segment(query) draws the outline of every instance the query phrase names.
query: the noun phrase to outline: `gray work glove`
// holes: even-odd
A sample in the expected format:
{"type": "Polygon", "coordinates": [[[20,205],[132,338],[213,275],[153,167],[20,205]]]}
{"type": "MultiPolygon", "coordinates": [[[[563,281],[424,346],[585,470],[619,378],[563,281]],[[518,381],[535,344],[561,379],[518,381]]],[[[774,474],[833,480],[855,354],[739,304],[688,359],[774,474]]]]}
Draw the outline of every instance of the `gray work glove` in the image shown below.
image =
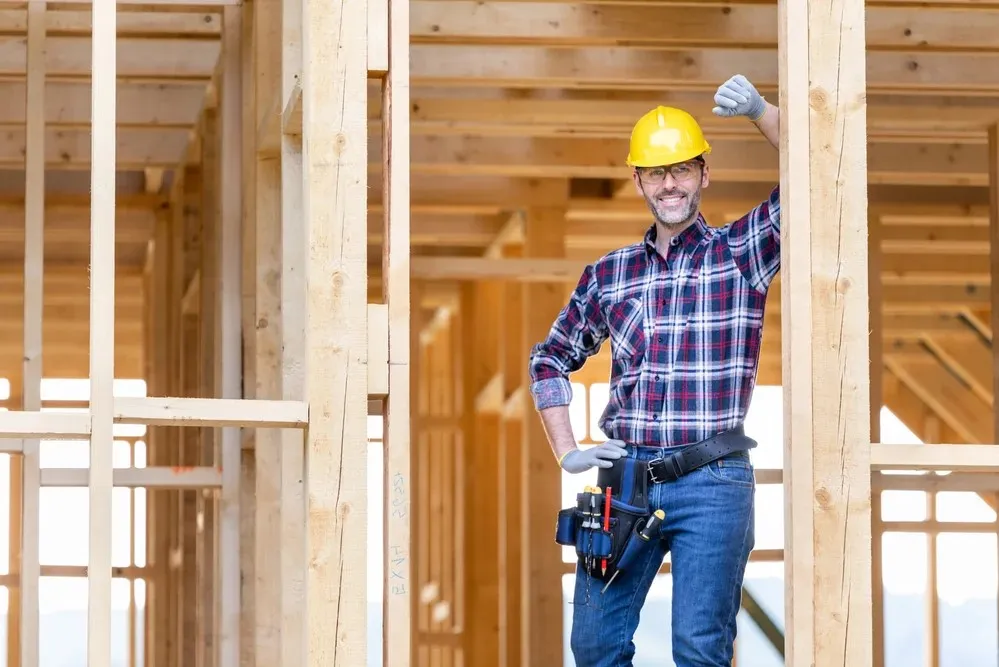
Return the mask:
{"type": "Polygon", "coordinates": [[[723,117],[746,116],[755,121],[759,119],[765,111],[766,107],[764,99],[746,77],[740,74],[732,77],[719,87],[714,97],[715,106],[712,110],[714,114],[723,117]]]}
{"type": "Polygon", "coordinates": [[[607,440],[599,445],[582,450],[578,449],[570,451],[561,461],[561,468],[572,474],[582,473],[594,467],[605,468],[612,468],[614,459],[615,461],[628,454],[622,440],[607,440]]]}

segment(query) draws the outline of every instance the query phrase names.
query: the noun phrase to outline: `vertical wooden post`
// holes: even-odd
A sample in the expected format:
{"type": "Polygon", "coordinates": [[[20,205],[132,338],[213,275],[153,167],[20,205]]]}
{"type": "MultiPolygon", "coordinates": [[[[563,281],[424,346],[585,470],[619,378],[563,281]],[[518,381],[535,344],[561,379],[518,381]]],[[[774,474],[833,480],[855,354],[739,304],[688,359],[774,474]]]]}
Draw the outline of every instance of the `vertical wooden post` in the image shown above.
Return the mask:
{"type": "MultiPolygon", "coordinates": [[[[242,6],[228,4],[223,11],[222,38],[222,72],[220,127],[220,212],[217,239],[219,244],[216,318],[218,322],[216,344],[217,396],[230,399],[242,397],[241,274],[241,244],[242,202],[240,167],[242,163],[242,100],[241,79],[242,6]]],[[[240,612],[241,586],[240,561],[240,481],[242,477],[240,427],[221,428],[220,444],[222,471],[222,483],[218,520],[219,632],[218,667],[239,667],[241,616],[240,612]]]]}
{"type": "MultiPolygon", "coordinates": [[[[563,660],[563,611],[561,550],[552,540],[552,521],[561,506],[561,470],[552,455],[543,424],[533,407],[530,392],[524,392],[528,418],[523,420],[520,485],[522,545],[531,545],[521,551],[521,622],[522,664],[526,667],[561,664],[563,660]]],[[[567,186],[563,184],[564,192],[555,194],[553,205],[528,209],[525,232],[524,256],[556,258],[565,256],[565,206],[568,195],[567,186]]],[[[566,299],[566,289],[561,283],[528,284],[522,285],[524,351],[545,337],[566,299]]],[[[526,375],[526,358],[521,358],[525,384],[530,382],[526,375]]]]}
{"type": "MultiPolygon", "coordinates": [[[[281,337],[281,389],[284,400],[305,400],[305,364],[307,288],[305,269],[307,258],[307,225],[303,215],[302,136],[282,132],[281,139],[281,337]]],[[[280,523],[281,527],[281,665],[304,665],[306,656],[305,613],[306,531],[305,526],[304,445],[302,432],[285,429],[281,435],[280,523]]],[[[289,100],[294,90],[301,85],[302,59],[302,0],[282,0],[282,44],[281,101],[289,100]]]]}
{"type": "Polygon", "coordinates": [[[870,428],[866,166],[865,40],[863,0],[829,0],[806,3],[784,1],[779,4],[779,62],[781,125],[780,177],[782,192],[782,331],[785,414],[785,561],[787,665],[868,667],[872,666],[870,428]]]}
{"type": "Polygon", "coordinates": [[[477,398],[499,374],[500,340],[503,331],[502,306],[504,284],[499,281],[469,281],[461,286],[461,302],[457,319],[463,356],[462,362],[464,447],[462,456],[464,485],[457,493],[464,496],[464,522],[459,527],[459,539],[463,539],[463,589],[465,616],[461,623],[463,630],[463,660],[470,665],[499,665],[500,587],[500,518],[510,493],[508,488],[500,486],[500,473],[504,451],[501,446],[500,432],[503,424],[500,412],[478,413],[477,398]]]}
{"type": "MultiPolygon", "coordinates": [[[[255,305],[256,275],[255,154],[251,148],[256,146],[259,125],[255,101],[254,68],[254,9],[257,0],[244,0],[240,50],[240,69],[241,77],[240,96],[243,106],[241,118],[241,135],[244,148],[241,158],[242,185],[240,294],[242,305],[241,321],[243,362],[242,373],[244,398],[256,398],[256,336],[255,305]]],[[[240,566],[242,580],[249,583],[256,580],[256,552],[248,546],[256,543],[256,474],[255,429],[247,433],[242,462],[240,505],[242,527],[241,532],[240,566]]],[[[241,595],[240,663],[240,667],[256,667],[259,663],[255,652],[257,606],[255,587],[246,582],[241,595]]],[[[213,667],[221,667],[217,662],[213,667]]]]}
{"type": "MultiPolygon", "coordinates": [[[[879,219],[869,217],[868,254],[868,268],[870,323],[869,332],[870,362],[869,366],[870,388],[870,438],[872,443],[881,443],[881,410],[884,403],[883,396],[883,348],[884,334],[882,324],[882,260],[881,243],[882,225],[879,219]]],[[[883,525],[881,515],[882,497],[880,489],[876,491],[872,489],[871,506],[871,535],[872,629],[872,653],[873,667],[885,667],[884,599],[882,558],[883,560],[883,525]]]]}
{"type": "Polygon", "coordinates": [[[367,136],[366,1],[305,0],[303,9],[302,130],[303,151],[304,215],[308,232],[305,393],[309,404],[305,477],[307,505],[307,602],[308,666],[363,664],[366,657],[366,539],[367,305],[367,136]]]}
{"type": "Polygon", "coordinates": [[[370,44],[365,45],[368,73],[380,72],[387,66],[383,83],[382,114],[383,137],[382,158],[384,225],[382,258],[384,291],[388,312],[388,392],[384,406],[384,511],[383,664],[404,667],[411,665],[411,598],[413,591],[411,544],[411,505],[412,483],[411,466],[410,351],[410,63],[409,54],[410,20],[409,0],[368,0],[374,10],[368,13],[370,44]],[[387,12],[378,9],[387,3],[387,12]],[[386,21],[378,20],[387,13],[386,21]]]}
{"type": "Polygon", "coordinates": [[[89,489],[88,628],[88,667],[105,667],[111,663],[111,541],[113,413],[115,279],[116,113],[117,84],[116,49],[116,0],[94,0],[92,6],[91,211],[90,362],[90,411],[91,417],[89,489]]]}
{"type": "MultiPolygon", "coordinates": [[[[999,398],[999,345],[995,344],[997,337],[995,332],[999,331],[999,123],[993,123],[987,129],[987,142],[989,178],[989,228],[991,284],[990,288],[991,322],[991,329],[993,333],[993,395],[999,398]]],[[[993,411],[993,442],[999,442],[999,399],[993,411]]]]}
{"type": "MultiPolygon", "coordinates": [[[[46,2],[34,1],[27,5],[27,66],[25,183],[24,338],[22,385],[23,410],[36,411],[41,410],[40,387],[42,374],[45,190],[45,147],[44,142],[45,120],[45,39],[46,2]]],[[[20,657],[16,664],[22,667],[39,667],[39,577],[40,443],[38,439],[28,438],[23,441],[23,456],[21,460],[21,512],[18,562],[20,611],[20,637],[7,637],[11,645],[20,646],[20,657]]]]}
{"type": "MultiPolygon", "coordinates": [[[[280,156],[273,151],[265,151],[254,136],[254,216],[256,220],[255,357],[255,396],[259,399],[278,399],[281,394],[281,367],[282,345],[281,322],[282,293],[281,278],[282,227],[281,170],[280,156]]],[[[292,664],[282,661],[282,596],[291,593],[283,584],[281,576],[281,550],[275,547],[281,542],[282,431],[277,429],[256,429],[254,436],[254,452],[256,464],[255,589],[256,641],[255,654],[258,665],[292,664]]],[[[253,39],[253,77],[246,83],[253,88],[253,127],[258,127],[281,86],[282,3],[278,0],[256,0],[252,3],[253,39]]]]}

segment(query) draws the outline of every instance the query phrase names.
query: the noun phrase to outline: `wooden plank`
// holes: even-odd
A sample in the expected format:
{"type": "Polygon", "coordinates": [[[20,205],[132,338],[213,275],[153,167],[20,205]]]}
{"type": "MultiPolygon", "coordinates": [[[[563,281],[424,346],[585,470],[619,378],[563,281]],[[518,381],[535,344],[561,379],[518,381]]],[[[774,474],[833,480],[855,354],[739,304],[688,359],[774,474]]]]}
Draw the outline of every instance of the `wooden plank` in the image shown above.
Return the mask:
{"type": "MultiPolygon", "coordinates": [[[[413,43],[514,45],[527,44],[567,46],[623,45],[635,49],[664,48],[689,49],[717,48],[738,49],[776,49],[778,40],[776,3],[731,6],[724,8],[690,4],[680,9],[664,3],[581,5],[562,2],[523,2],[467,0],[413,0],[413,43]]],[[[981,10],[972,18],[963,10],[937,8],[925,10],[897,7],[867,7],[867,48],[874,52],[896,51],[910,54],[914,51],[996,51],[994,36],[999,29],[999,12],[994,8],[981,10]]]]}
{"type": "MultiPolygon", "coordinates": [[[[635,118],[659,104],[683,108],[694,116],[706,134],[714,138],[754,138],[754,128],[738,125],[734,127],[712,113],[713,100],[702,92],[666,92],[656,95],[638,93],[616,92],[613,98],[595,99],[580,91],[566,91],[558,98],[506,98],[502,88],[451,89],[419,89],[413,93],[413,134],[472,134],[486,136],[508,136],[565,137],[571,132],[575,136],[628,139],[635,118]]],[[[882,96],[869,100],[869,141],[877,142],[922,141],[984,144],[986,125],[999,117],[999,111],[993,106],[977,104],[975,100],[926,95],[918,98],[896,101],[892,97],[882,96]]],[[[373,103],[368,117],[377,118],[377,109],[373,103]]]]}
{"type": "MultiPolygon", "coordinates": [[[[151,130],[183,127],[188,128],[194,124],[204,101],[204,88],[184,82],[151,84],[118,81],[116,98],[119,127],[151,126],[151,130]]],[[[46,103],[44,115],[48,127],[75,127],[88,132],[91,113],[90,104],[90,81],[46,82],[46,103]]],[[[19,127],[25,124],[25,110],[16,105],[5,105],[0,108],[0,127],[19,127]]],[[[26,91],[26,83],[19,81],[2,81],[0,85],[0,91],[6,98],[22,98],[26,91]]]]}
{"type": "Polygon", "coordinates": [[[308,232],[306,362],[306,399],[310,406],[305,478],[308,536],[306,592],[307,664],[311,667],[324,667],[330,664],[364,664],[367,655],[366,538],[366,440],[367,400],[365,395],[367,350],[366,327],[367,136],[366,31],[341,28],[366,25],[366,1],[305,0],[302,17],[303,35],[302,73],[304,216],[308,232]]]}
{"type": "MultiPolygon", "coordinates": [[[[306,367],[307,285],[306,278],[308,230],[303,211],[303,150],[301,137],[284,134],[280,138],[281,166],[281,334],[282,338],[281,391],[283,400],[305,401],[306,396],[306,367]]],[[[281,665],[306,665],[306,623],[307,617],[306,569],[305,460],[305,436],[303,432],[284,430],[281,435],[281,578],[282,644],[281,665]]],[[[282,0],[282,62],[281,85],[277,87],[283,100],[290,90],[301,90],[303,25],[302,20],[303,3],[299,0],[282,0]]]]}
{"type": "MultiPolygon", "coordinates": [[[[281,292],[281,207],[281,163],[272,152],[261,151],[258,145],[253,158],[255,169],[253,188],[255,225],[256,278],[255,295],[255,394],[256,398],[279,399],[281,392],[281,292]]],[[[283,614],[282,550],[275,547],[281,543],[282,431],[270,429],[258,429],[255,434],[254,454],[256,463],[255,532],[255,659],[258,665],[281,664],[284,639],[282,632],[283,614]]],[[[282,3],[275,0],[252,2],[254,29],[252,93],[257,127],[268,102],[280,91],[281,82],[282,3]]]]}
{"type": "MultiPolygon", "coordinates": [[[[474,174],[511,176],[525,178],[626,178],[628,172],[625,163],[627,138],[603,139],[574,136],[570,138],[492,137],[445,135],[425,135],[412,137],[412,172],[416,173],[454,176],[474,174]]],[[[987,186],[987,162],[981,145],[963,144],[923,144],[911,143],[876,143],[869,147],[869,182],[878,184],[943,186],[952,185],[987,186]]],[[[768,144],[757,139],[740,138],[730,139],[712,139],[712,151],[708,159],[713,182],[754,183],[776,181],[780,162],[768,144]]],[[[370,160],[372,172],[379,170],[380,151],[372,149],[370,160]]]]}
{"type": "Polygon", "coordinates": [[[872,667],[870,408],[868,364],[868,288],[864,4],[862,0],[826,0],[818,3],[780,3],[780,155],[782,199],[782,275],[781,292],[784,412],[785,558],[787,665],[872,667]]]}
{"type": "Polygon", "coordinates": [[[924,444],[916,445],[882,444],[874,443],[871,447],[871,469],[876,471],[893,470],[923,470],[969,472],[988,472],[993,473],[999,470],[999,446],[992,444],[924,444]]]}
{"type": "MultiPolygon", "coordinates": [[[[222,473],[217,468],[209,466],[155,466],[143,468],[121,468],[113,470],[112,481],[114,487],[129,488],[172,489],[216,489],[222,486],[222,473]]],[[[43,468],[41,472],[41,485],[45,487],[84,487],[88,485],[89,473],[88,468],[43,468]]]]}
{"type": "Polygon", "coordinates": [[[391,0],[368,0],[367,5],[367,68],[369,76],[383,76],[388,72],[390,65],[390,10],[391,0]]]}
{"type": "Polygon", "coordinates": [[[309,406],[303,402],[268,399],[159,397],[143,397],[139,398],[117,397],[114,401],[114,423],[226,427],[254,426],[260,428],[304,428],[308,425],[309,406]]]}
{"type": "MultiPolygon", "coordinates": [[[[223,8],[220,108],[220,141],[219,220],[217,240],[218,275],[215,343],[216,397],[235,402],[242,397],[242,299],[241,276],[242,181],[240,168],[242,163],[242,37],[243,5],[223,8]]],[[[239,427],[222,427],[219,442],[222,471],[222,487],[219,500],[217,565],[218,587],[217,664],[221,667],[239,667],[240,661],[241,614],[240,522],[241,442],[239,427]]]]}
{"type": "MultiPolygon", "coordinates": [[[[168,12],[126,8],[116,11],[116,28],[118,37],[141,36],[219,35],[220,23],[217,11],[198,12],[194,11],[180,11],[168,12]]],[[[49,34],[59,34],[90,35],[92,26],[90,11],[82,7],[78,9],[68,9],[61,0],[47,16],[45,26],[49,34]]],[[[0,35],[17,35],[28,31],[24,11],[3,8],[0,12],[0,35]]]]}
{"type": "MultiPolygon", "coordinates": [[[[89,471],[89,529],[87,667],[103,667],[111,663],[112,604],[111,595],[111,552],[113,421],[115,255],[116,127],[116,83],[117,73],[116,0],[95,0],[92,7],[93,36],[91,40],[92,88],[91,189],[92,193],[91,212],[90,377],[89,416],[91,420],[89,471]]],[[[50,41],[46,49],[46,61],[57,47],[50,41]]]]}
{"type": "MultiPolygon", "coordinates": [[[[719,82],[731,76],[733,64],[761,90],[776,90],[778,80],[778,52],[772,48],[747,50],[732,48],[650,50],[639,51],[624,46],[578,47],[413,44],[411,52],[412,64],[411,81],[414,86],[490,86],[534,89],[560,87],[583,89],[625,89],[636,91],[686,90],[712,94],[719,82]]],[[[969,94],[995,96],[999,93],[999,55],[991,53],[921,53],[874,52],[864,66],[870,94],[969,94]]]]}
{"type": "MultiPolygon", "coordinates": [[[[563,607],[562,582],[558,574],[561,568],[561,549],[526,549],[522,550],[521,599],[522,628],[521,663],[526,666],[562,664],[563,658],[563,642],[551,640],[563,636],[563,607]]],[[[543,544],[550,539],[551,516],[556,516],[561,506],[561,468],[553,463],[552,454],[543,422],[535,410],[530,392],[524,392],[523,399],[530,407],[521,421],[522,431],[519,477],[522,502],[519,515],[522,545],[543,544]]],[[[557,257],[564,252],[565,212],[568,184],[553,182],[552,206],[527,208],[524,251],[526,258],[557,257]]],[[[523,324],[523,351],[544,338],[566,300],[565,291],[557,284],[534,285],[522,284],[523,324]]]]}
{"type": "MultiPolygon", "coordinates": [[[[387,377],[383,419],[384,477],[383,503],[385,508],[383,582],[383,664],[409,667],[413,661],[413,631],[414,573],[412,553],[412,465],[411,384],[412,380],[411,353],[410,257],[411,231],[410,206],[411,195],[410,78],[410,0],[369,0],[369,17],[378,16],[378,27],[368,34],[369,73],[384,64],[386,70],[381,101],[383,199],[384,203],[383,240],[384,291],[386,304],[387,377]],[[384,62],[370,56],[373,52],[385,54],[384,62]]],[[[369,358],[370,373],[381,375],[373,360],[369,358]]]]}
{"type": "MultiPolygon", "coordinates": [[[[117,75],[125,80],[137,81],[202,79],[201,84],[206,84],[213,75],[220,52],[220,41],[214,38],[196,39],[160,39],[152,40],[132,37],[120,38],[116,37],[115,55],[118,66],[117,75]]],[[[45,69],[50,81],[90,79],[93,44],[90,37],[54,36],[47,39],[45,69]]],[[[26,49],[23,40],[5,40],[0,43],[0,77],[9,80],[23,80],[26,69],[26,49]]]]}
{"type": "MultiPolygon", "coordinates": [[[[25,114],[26,118],[24,249],[24,339],[22,381],[22,410],[38,412],[41,408],[41,384],[43,365],[43,332],[45,221],[45,74],[43,67],[46,33],[46,2],[32,2],[27,7],[27,73],[25,114]]],[[[23,456],[21,462],[21,500],[20,609],[20,637],[10,639],[21,648],[18,664],[28,667],[36,667],[40,664],[39,555],[40,511],[40,440],[27,437],[23,442],[23,456]]]]}
{"type": "MultiPolygon", "coordinates": [[[[991,331],[999,331],[999,121],[988,126],[987,160],[989,167],[989,213],[988,234],[991,287],[989,293],[990,317],[991,331]]],[[[999,441],[999,408],[996,404],[995,397],[999,397],[999,345],[993,345],[991,370],[992,378],[993,413],[993,441],[999,441]]]]}

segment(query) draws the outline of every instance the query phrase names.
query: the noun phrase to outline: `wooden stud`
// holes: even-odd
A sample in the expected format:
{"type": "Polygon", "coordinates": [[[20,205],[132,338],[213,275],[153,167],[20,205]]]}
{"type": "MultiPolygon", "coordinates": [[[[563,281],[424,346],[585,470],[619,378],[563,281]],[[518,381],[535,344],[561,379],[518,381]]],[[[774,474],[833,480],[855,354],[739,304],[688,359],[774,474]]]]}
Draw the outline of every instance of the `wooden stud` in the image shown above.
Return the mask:
{"type": "Polygon", "coordinates": [[[111,663],[111,542],[113,415],[115,276],[116,108],[117,55],[116,0],[94,0],[92,7],[93,36],[91,61],[92,65],[91,266],[90,321],[90,441],[89,478],[88,639],[87,643],[88,667],[104,667],[111,663]]]}
{"type": "Polygon", "coordinates": [[[782,282],[780,286],[784,381],[786,658],[788,664],[871,666],[871,460],[868,334],[868,293],[864,3],[860,0],[830,0],[818,3],[781,3],[779,9],[780,60],[780,176],[782,215],[782,282]]]}
{"type": "MultiPolygon", "coordinates": [[[[999,120],[987,127],[987,153],[989,165],[989,217],[988,232],[990,256],[990,294],[991,332],[999,331],[999,120]]],[[[992,395],[999,398],[999,346],[992,345],[993,356],[991,369],[992,373],[992,395]]],[[[996,401],[992,417],[993,426],[992,433],[992,441],[999,443],[999,401],[996,401]]],[[[994,332],[991,340],[996,341],[994,332]]]]}
{"type": "MultiPolygon", "coordinates": [[[[259,399],[279,399],[281,394],[281,281],[281,158],[272,151],[261,151],[258,145],[252,157],[255,167],[252,188],[254,199],[256,271],[255,302],[255,396],[259,399]]],[[[256,636],[255,659],[259,665],[282,664],[282,600],[284,589],[281,576],[283,551],[274,547],[281,543],[282,432],[274,429],[257,429],[254,435],[255,477],[255,632],[256,636]]],[[[253,18],[253,77],[249,82],[256,120],[259,126],[261,112],[280,87],[281,69],[282,3],[275,0],[259,0],[251,3],[253,18]]]]}
{"type": "MultiPolygon", "coordinates": [[[[27,8],[27,54],[25,184],[24,279],[24,341],[22,381],[22,410],[39,411],[41,407],[40,395],[42,372],[44,246],[45,212],[44,208],[45,188],[44,147],[45,135],[45,50],[47,6],[45,2],[31,2],[27,8]]],[[[21,648],[17,664],[26,667],[38,667],[40,646],[39,580],[40,440],[26,437],[23,441],[23,455],[20,462],[21,476],[21,531],[18,570],[21,575],[18,593],[20,605],[20,636],[12,641],[21,648]]]]}
{"type": "MultiPolygon", "coordinates": [[[[240,177],[241,149],[242,70],[241,66],[242,6],[229,6],[223,9],[222,44],[222,72],[220,140],[220,176],[218,242],[218,273],[215,347],[216,373],[216,396],[235,402],[242,395],[241,272],[242,181],[240,177]]],[[[221,455],[222,483],[218,514],[218,580],[219,584],[218,663],[219,667],[237,667],[240,663],[241,613],[240,522],[241,443],[239,426],[227,425],[220,430],[219,447],[221,455]]]]}
{"type": "MultiPolygon", "coordinates": [[[[281,343],[281,390],[283,400],[305,401],[306,397],[306,354],[307,298],[308,226],[304,217],[303,150],[301,135],[283,133],[280,141],[281,163],[281,343]]],[[[281,659],[283,665],[305,665],[307,653],[306,621],[307,617],[306,567],[305,440],[302,432],[284,430],[281,435],[280,527],[281,541],[281,659]]],[[[278,99],[284,101],[295,90],[301,91],[303,25],[302,20],[303,3],[299,0],[282,0],[282,68],[278,99]]]]}
{"type": "Polygon", "coordinates": [[[407,667],[412,664],[412,602],[414,598],[411,519],[412,513],[411,405],[410,264],[410,4],[409,0],[368,0],[369,25],[367,50],[369,75],[385,70],[382,91],[382,199],[384,207],[382,240],[383,288],[386,302],[385,317],[375,321],[369,306],[368,335],[369,394],[384,386],[386,393],[383,422],[384,469],[383,484],[384,547],[383,576],[383,664],[407,667]],[[385,326],[386,355],[382,357],[375,345],[377,326],[385,326]]]}
{"type": "Polygon", "coordinates": [[[302,20],[303,32],[302,78],[303,210],[308,235],[305,392],[310,408],[305,469],[308,535],[306,593],[307,665],[317,667],[333,663],[362,664],[366,656],[366,456],[367,399],[358,388],[367,386],[366,300],[367,296],[367,107],[365,30],[342,30],[342,26],[366,26],[366,2],[304,0],[302,20]]]}

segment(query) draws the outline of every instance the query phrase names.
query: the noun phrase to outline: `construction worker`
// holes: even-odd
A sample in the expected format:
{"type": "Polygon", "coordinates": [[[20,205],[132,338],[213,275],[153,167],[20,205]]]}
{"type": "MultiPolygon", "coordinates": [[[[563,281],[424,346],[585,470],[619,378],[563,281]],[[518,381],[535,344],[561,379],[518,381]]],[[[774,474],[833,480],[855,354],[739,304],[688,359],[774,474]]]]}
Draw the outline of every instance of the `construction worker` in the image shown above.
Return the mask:
{"type": "MultiPolygon", "coordinates": [[[[754,471],[746,448],[719,455],[719,434],[740,434],[756,379],[766,296],[780,263],[780,206],[778,189],[744,216],[722,227],[709,227],[699,211],[702,191],[709,186],[709,145],[694,117],[681,110],[659,106],[640,118],[634,127],[627,161],[635,186],[654,218],[644,237],[589,264],[545,339],[532,349],[529,366],[532,395],[559,466],[572,474],[595,468],[603,475],[625,456],[645,464],[649,510],[665,511],[658,541],[608,585],[577,565],[571,638],[576,667],[618,667],[631,665],[635,650],[633,638],[646,596],[667,552],[672,557],[672,656],[677,667],[729,667],[732,663],[744,570],[754,542],[754,471]],[[572,394],[568,377],[609,338],[612,358],[609,399],[599,423],[608,440],[597,447],[578,449],[567,410],[572,394]],[[719,457],[705,464],[691,455],[699,445],[701,458],[719,457]]],[[[765,100],[745,77],[736,75],[717,88],[713,113],[721,117],[746,117],[778,149],[779,109],[765,100]]]]}

